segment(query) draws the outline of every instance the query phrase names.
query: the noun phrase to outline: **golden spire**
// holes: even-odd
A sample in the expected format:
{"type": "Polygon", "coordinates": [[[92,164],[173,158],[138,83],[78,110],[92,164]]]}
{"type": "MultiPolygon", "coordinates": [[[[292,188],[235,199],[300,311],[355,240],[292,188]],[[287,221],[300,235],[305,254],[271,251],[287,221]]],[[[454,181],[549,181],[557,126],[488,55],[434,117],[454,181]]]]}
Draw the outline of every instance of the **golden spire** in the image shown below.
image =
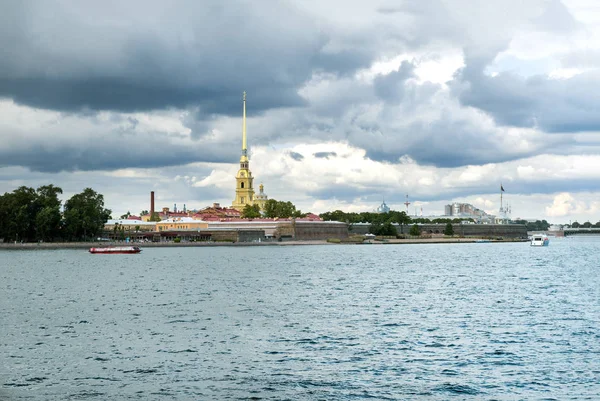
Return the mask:
{"type": "Polygon", "coordinates": [[[244,90],[243,95],[243,123],[242,132],[243,136],[242,141],[242,157],[247,157],[247,149],[246,128],[246,93],[244,90]]]}

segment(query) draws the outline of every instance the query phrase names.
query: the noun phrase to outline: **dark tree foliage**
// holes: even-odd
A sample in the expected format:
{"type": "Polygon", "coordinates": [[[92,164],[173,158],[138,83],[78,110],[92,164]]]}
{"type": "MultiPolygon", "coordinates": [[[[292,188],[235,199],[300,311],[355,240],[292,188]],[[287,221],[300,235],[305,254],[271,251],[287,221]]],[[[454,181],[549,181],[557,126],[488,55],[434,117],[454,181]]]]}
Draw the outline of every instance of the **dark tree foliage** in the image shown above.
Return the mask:
{"type": "Polygon", "coordinates": [[[86,240],[87,238],[94,237],[101,233],[106,222],[110,217],[111,211],[104,208],[104,200],[103,195],[97,193],[90,188],[86,188],[82,193],[75,195],[65,202],[64,221],[65,235],[72,240],[86,240]]]}
{"type": "Polygon", "coordinates": [[[370,226],[369,227],[369,232],[370,234],[379,235],[380,230],[382,225],[378,222],[372,222],[370,226]]]}
{"type": "Polygon", "coordinates": [[[300,210],[296,210],[295,205],[288,201],[278,201],[274,199],[270,199],[265,202],[264,209],[264,213],[265,217],[270,218],[288,218],[292,217],[297,218],[306,216],[300,210]]]}
{"type": "Polygon", "coordinates": [[[62,189],[51,184],[37,188],[38,199],[41,209],[37,212],[35,221],[36,235],[36,239],[44,241],[51,241],[60,236],[62,227],[62,218],[60,210],[61,206],[61,202],[58,198],[58,194],[62,194],[62,189]]]}
{"type": "Polygon", "coordinates": [[[453,236],[454,234],[454,230],[451,222],[448,222],[446,225],[446,226],[443,233],[447,236],[453,236]]]}
{"type": "Polygon", "coordinates": [[[257,218],[261,217],[260,206],[257,204],[252,205],[248,204],[246,204],[242,212],[241,217],[244,218],[250,219],[257,218]]]}
{"type": "MultiPolygon", "coordinates": [[[[549,229],[550,225],[546,220],[537,220],[534,222],[529,222],[525,220],[515,220],[514,223],[517,224],[523,224],[527,226],[527,231],[546,231],[549,229]]],[[[573,224],[577,224],[579,223],[575,223],[573,224]]]]}
{"type": "Polygon", "coordinates": [[[380,236],[397,236],[397,232],[396,227],[389,221],[382,224],[378,223],[379,222],[372,223],[368,231],[372,234],[380,236]]]}
{"type": "Polygon", "coordinates": [[[156,222],[162,221],[161,220],[160,216],[158,212],[154,212],[152,216],[150,217],[149,221],[156,222]]]}
{"type": "Polygon", "coordinates": [[[411,227],[409,235],[410,234],[412,236],[420,236],[421,234],[420,227],[416,224],[415,224],[411,227]]]}
{"type": "Polygon", "coordinates": [[[61,222],[60,207],[61,203],[57,196],[63,192],[61,188],[50,185],[40,186],[37,190],[23,186],[18,188],[11,193],[6,193],[0,197],[0,237],[7,241],[19,241],[50,240],[60,236],[61,222]]]}
{"type": "Polygon", "coordinates": [[[348,213],[338,210],[335,211],[322,213],[320,216],[323,220],[330,221],[337,221],[346,222],[351,224],[356,223],[377,223],[382,224],[386,222],[397,223],[401,225],[404,224],[410,224],[412,220],[404,211],[391,211],[387,213],[364,212],[358,213],[354,212],[348,213]]]}

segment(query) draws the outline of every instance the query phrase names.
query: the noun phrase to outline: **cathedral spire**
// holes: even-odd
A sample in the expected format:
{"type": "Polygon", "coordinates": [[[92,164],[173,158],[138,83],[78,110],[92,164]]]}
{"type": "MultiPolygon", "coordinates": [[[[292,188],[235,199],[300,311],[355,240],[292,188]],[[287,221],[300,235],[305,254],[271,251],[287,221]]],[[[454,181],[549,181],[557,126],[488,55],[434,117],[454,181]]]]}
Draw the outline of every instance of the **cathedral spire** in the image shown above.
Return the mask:
{"type": "MultiPolygon", "coordinates": [[[[247,158],[247,147],[246,126],[246,93],[244,90],[243,95],[243,119],[242,136],[243,134],[242,141],[242,158],[245,159],[247,158]]],[[[246,160],[241,160],[244,161],[246,160]]]]}
{"type": "Polygon", "coordinates": [[[232,207],[240,211],[244,209],[246,205],[254,205],[255,201],[254,197],[253,180],[252,174],[249,168],[249,162],[247,152],[246,118],[246,93],[244,90],[243,95],[243,111],[242,134],[242,153],[240,159],[240,168],[236,176],[236,197],[232,204],[232,207]]]}

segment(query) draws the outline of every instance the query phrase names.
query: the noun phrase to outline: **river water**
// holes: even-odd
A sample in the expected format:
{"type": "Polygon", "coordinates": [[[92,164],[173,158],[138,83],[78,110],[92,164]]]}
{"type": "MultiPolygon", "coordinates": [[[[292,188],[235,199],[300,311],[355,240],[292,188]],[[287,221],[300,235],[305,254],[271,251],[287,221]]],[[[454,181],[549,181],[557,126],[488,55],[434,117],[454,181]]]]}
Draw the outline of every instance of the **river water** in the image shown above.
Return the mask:
{"type": "Polygon", "coordinates": [[[240,247],[146,248],[140,255],[93,255],[81,250],[0,251],[0,400],[358,400],[362,399],[423,400],[551,400],[600,399],[600,237],[576,237],[552,240],[548,248],[534,248],[525,243],[494,244],[352,245],[240,247]]]}

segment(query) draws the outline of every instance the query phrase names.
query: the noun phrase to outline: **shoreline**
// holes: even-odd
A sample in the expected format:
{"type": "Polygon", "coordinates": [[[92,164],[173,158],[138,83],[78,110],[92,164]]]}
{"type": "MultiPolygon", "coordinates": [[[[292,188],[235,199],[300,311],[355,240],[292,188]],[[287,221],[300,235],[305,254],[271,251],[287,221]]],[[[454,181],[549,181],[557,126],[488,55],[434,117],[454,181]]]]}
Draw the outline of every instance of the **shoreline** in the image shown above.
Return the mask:
{"type": "Polygon", "coordinates": [[[350,242],[343,242],[336,243],[325,240],[301,240],[254,242],[182,242],[178,243],[170,242],[152,242],[144,243],[132,242],[128,243],[122,242],[100,242],[96,241],[92,242],[28,243],[0,243],[0,250],[32,250],[41,249],[45,250],[52,249],[88,249],[94,247],[127,246],[137,246],[141,248],[180,247],[206,247],[231,246],[236,247],[243,246],[287,246],[310,245],[389,245],[416,244],[454,244],[475,243],[483,241],[487,243],[528,242],[526,239],[504,239],[500,240],[496,239],[491,240],[483,238],[416,238],[414,239],[389,239],[381,241],[373,240],[368,240],[362,243],[350,242]]]}

